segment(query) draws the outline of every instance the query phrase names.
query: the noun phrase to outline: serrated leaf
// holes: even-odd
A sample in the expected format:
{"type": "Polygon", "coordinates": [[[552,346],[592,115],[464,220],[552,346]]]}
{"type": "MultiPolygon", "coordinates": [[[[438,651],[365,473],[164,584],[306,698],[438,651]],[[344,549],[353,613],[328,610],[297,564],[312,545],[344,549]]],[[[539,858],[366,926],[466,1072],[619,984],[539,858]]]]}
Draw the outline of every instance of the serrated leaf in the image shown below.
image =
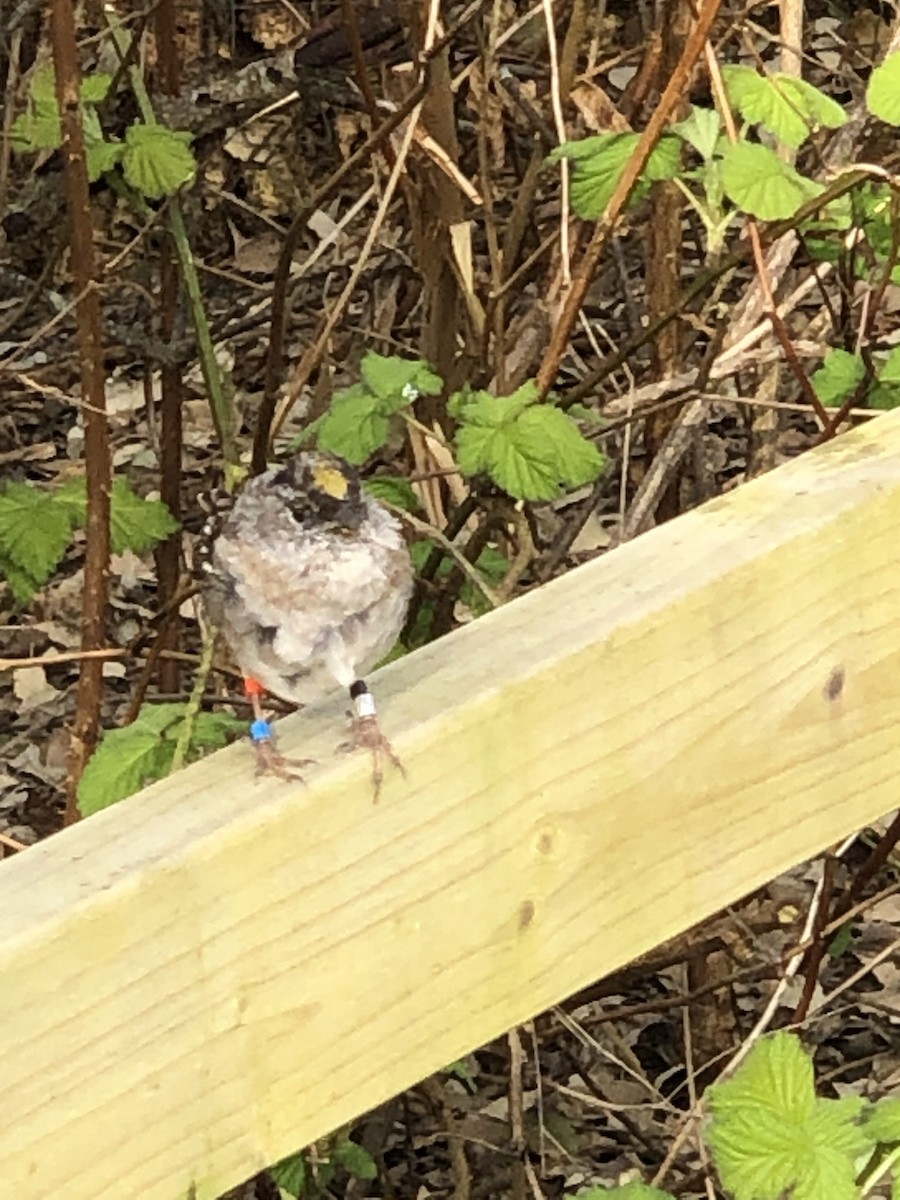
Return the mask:
{"type": "Polygon", "coordinates": [[[723,158],[722,181],[725,192],[738,207],[762,220],[774,220],[790,218],[807,201],[821,194],[824,189],[818,184],[802,176],[791,166],[783,161],[768,147],[743,142],[728,146],[723,158]]]}
{"type": "Polygon", "coordinates": [[[42,585],[25,571],[14,563],[0,551],[0,578],[5,579],[13,595],[16,604],[22,606],[28,603],[42,585]]]}
{"type": "MultiPolygon", "coordinates": [[[[642,135],[634,133],[599,134],[576,142],[568,142],[557,148],[548,158],[548,164],[567,157],[573,164],[573,177],[571,187],[572,207],[579,217],[590,220],[598,219],[605,210],[628,161],[642,135]]],[[[632,197],[633,203],[645,192],[647,184],[674,177],[680,166],[681,151],[679,139],[672,135],[664,135],[653,149],[641,177],[642,188],[636,189],[632,197]]]]}
{"type": "Polygon", "coordinates": [[[39,587],[48,580],[63,556],[71,538],[73,520],[66,506],[57,502],[54,492],[21,483],[10,483],[0,494],[0,550],[10,563],[39,587]]]}
{"type": "Polygon", "coordinates": [[[187,709],[186,703],[180,702],[167,702],[165,703],[149,703],[142,706],[132,728],[140,728],[159,736],[169,736],[177,740],[179,727],[185,716],[187,709]]]}
{"type": "Polygon", "coordinates": [[[57,102],[56,97],[55,70],[52,64],[47,64],[39,69],[34,75],[30,83],[29,90],[31,96],[35,102],[55,106],[57,102]]]}
{"type": "Polygon", "coordinates": [[[106,98],[112,81],[112,76],[102,72],[96,72],[83,78],[80,88],[80,94],[82,101],[86,104],[96,105],[106,98]]]}
{"type": "Polygon", "coordinates": [[[125,479],[117,478],[113,483],[111,495],[111,545],[113,553],[121,553],[127,549],[140,555],[176,531],[180,527],[162,501],[145,500],[136,494],[125,479]]]}
{"type": "Polygon", "coordinates": [[[839,407],[854,390],[865,374],[865,367],[861,357],[841,349],[832,349],[827,352],[822,364],[812,375],[810,381],[821,403],[827,407],[839,407]]]}
{"type": "Polygon", "coordinates": [[[339,1164],[352,1175],[361,1180],[370,1180],[377,1177],[377,1165],[372,1155],[359,1144],[348,1139],[341,1142],[335,1149],[332,1156],[335,1162],[339,1164]]]}
{"type": "MultiPolygon", "coordinates": [[[[14,122],[10,132],[13,149],[19,152],[58,148],[63,140],[56,93],[54,68],[50,66],[37,71],[31,82],[29,110],[14,122]]],[[[89,106],[97,103],[105,97],[111,82],[111,77],[102,73],[85,78],[81,83],[80,95],[84,105],[83,122],[90,152],[91,143],[102,137],[96,113],[89,106]]]]}
{"type": "Polygon", "coordinates": [[[529,406],[537,402],[539,393],[533,380],[528,380],[514,392],[506,396],[497,397],[488,392],[466,388],[452,396],[448,408],[451,416],[463,422],[488,428],[497,428],[515,419],[529,406]]]}
{"type": "Polygon", "coordinates": [[[66,510],[74,528],[83,525],[86,519],[87,502],[86,497],[86,486],[84,476],[78,475],[70,478],[54,489],[53,495],[56,503],[66,510]]]}
{"type": "Polygon", "coordinates": [[[101,141],[86,144],[86,163],[89,181],[96,182],[104,174],[115,167],[124,154],[124,147],[120,144],[101,141]]]}
{"type": "Polygon", "coordinates": [[[96,113],[93,109],[86,109],[84,116],[84,130],[86,150],[86,162],[89,180],[94,183],[104,172],[112,169],[124,153],[124,147],[119,143],[108,142],[105,138],[96,113]]]}
{"type": "Polygon", "coordinates": [[[11,130],[11,140],[13,149],[18,152],[31,152],[41,149],[57,149],[62,143],[62,131],[58,112],[55,106],[51,109],[39,105],[31,112],[23,114],[14,121],[11,130]]]}
{"type": "Polygon", "coordinates": [[[890,352],[878,373],[878,382],[885,384],[900,384],[900,346],[896,346],[890,352]]]}
{"type": "Polygon", "coordinates": [[[443,386],[440,378],[421,360],[408,360],[393,356],[385,357],[369,350],[363,358],[360,367],[361,375],[368,388],[383,400],[395,405],[388,411],[398,411],[413,401],[418,394],[433,395],[439,394],[443,386]]]}
{"type": "Polygon", "coordinates": [[[329,409],[320,420],[316,432],[316,440],[319,448],[339,455],[352,464],[359,465],[386,442],[390,431],[390,419],[382,410],[382,400],[362,385],[356,385],[334,396],[329,409]]]}
{"type": "Polygon", "coordinates": [[[245,733],[247,729],[246,723],[226,713],[201,712],[195,717],[192,730],[191,749],[218,749],[227,745],[236,736],[245,733]]]}
{"type": "Polygon", "coordinates": [[[881,120],[893,126],[900,126],[900,50],[886,58],[884,62],[874,69],[870,77],[866,92],[866,104],[870,113],[881,120]]]}
{"type": "Polygon", "coordinates": [[[456,441],[460,469],[467,474],[486,473],[513,498],[539,501],[555,499],[563,487],[573,487],[592,481],[602,470],[604,459],[595,446],[582,437],[574,423],[564,413],[547,404],[527,405],[521,401],[503,407],[501,401],[514,401],[515,397],[485,397],[480,405],[465,410],[466,422],[458,431],[456,441]]]}
{"type": "Polygon", "coordinates": [[[87,817],[121,800],[139,790],[148,782],[163,777],[170,768],[175,749],[175,742],[136,724],[108,731],[86,766],[78,788],[78,806],[82,816],[87,817]]]}
{"type": "Polygon", "coordinates": [[[490,391],[474,391],[458,392],[454,399],[457,403],[452,406],[450,415],[469,425],[477,425],[488,430],[495,430],[518,419],[527,408],[538,402],[538,390],[531,379],[508,396],[492,396],[490,391]]]}
{"type": "Polygon", "coordinates": [[[868,397],[868,407],[881,411],[891,410],[900,406],[900,385],[876,383],[872,388],[868,397]]]}
{"type": "Polygon", "coordinates": [[[842,108],[812,85],[794,77],[780,73],[763,76],[751,67],[731,65],[721,68],[729,101],[747,122],[761,124],[787,146],[797,149],[817,124],[835,128],[844,124],[847,118],[842,108]]]}
{"type": "Polygon", "coordinates": [[[806,80],[785,73],[775,73],[771,78],[776,88],[792,103],[805,114],[812,126],[833,129],[841,128],[848,120],[847,114],[840,104],[806,80]]]}
{"type": "Polygon", "coordinates": [[[365,480],[363,485],[365,490],[376,499],[384,501],[412,513],[419,511],[421,506],[414,490],[408,479],[398,477],[381,475],[365,480]]]}
{"type": "Polygon", "coordinates": [[[874,1103],[869,1109],[866,1115],[864,1127],[869,1136],[877,1143],[900,1143],[900,1097],[888,1097],[874,1103]]]}
{"type": "Polygon", "coordinates": [[[706,162],[713,157],[720,137],[722,124],[720,114],[715,110],[692,105],[689,117],[672,127],[672,131],[692,146],[706,162]]]}
{"type": "Polygon", "coordinates": [[[278,1187],[292,1196],[298,1198],[304,1194],[306,1183],[307,1171],[304,1157],[302,1152],[298,1152],[287,1157],[272,1165],[268,1169],[278,1187]]]}
{"type": "Polygon", "coordinates": [[[563,485],[568,488],[575,488],[594,481],[603,469],[605,461],[603,456],[596,446],[581,435],[575,423],[562,411],[548,404],[543,404],[527,410],[517,422],[517,427],[525,437],[545,446],[548,458],[553,464],[563,485]]]}
{"type": "Polygon", "coordinates": [[[795,1035],[779,1033],[758,1042],[733,1078],[710,1089],[710,1104],[714,1119],[707,1135],[723,1185],[738,1200],[779,1200],[787,1192],[796,1200],[857,1200],[854,1159],[870,1145],[870,1140],[856,1122],[864,1102],[855,1096],[839,1101],[819,1099],[815,1096],[812,1064],[795,1035]]]}
{"type": "Polygon", "coordinates": [[[158,199],[171,194],[193,181],[196,171],[196,161],[190,147],[192,136],[189,132],[171,130],[161,125],[134,124],[127,130],[123,158],[123,172],[128,183],[147,198],[158,199]]]}

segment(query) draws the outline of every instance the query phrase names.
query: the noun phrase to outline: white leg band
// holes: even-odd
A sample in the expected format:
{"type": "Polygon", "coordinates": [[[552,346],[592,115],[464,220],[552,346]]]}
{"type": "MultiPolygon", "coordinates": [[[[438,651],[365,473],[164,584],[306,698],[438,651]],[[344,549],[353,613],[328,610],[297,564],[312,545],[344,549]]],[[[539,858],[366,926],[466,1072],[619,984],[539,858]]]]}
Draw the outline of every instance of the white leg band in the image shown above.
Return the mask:
{"type": "Polygon", "coordinates": [[[356,696],[354,699],[357,717],[361,719],[375,716],[376,710],[374,698],[370,692],[366,691],[356,696]]]}

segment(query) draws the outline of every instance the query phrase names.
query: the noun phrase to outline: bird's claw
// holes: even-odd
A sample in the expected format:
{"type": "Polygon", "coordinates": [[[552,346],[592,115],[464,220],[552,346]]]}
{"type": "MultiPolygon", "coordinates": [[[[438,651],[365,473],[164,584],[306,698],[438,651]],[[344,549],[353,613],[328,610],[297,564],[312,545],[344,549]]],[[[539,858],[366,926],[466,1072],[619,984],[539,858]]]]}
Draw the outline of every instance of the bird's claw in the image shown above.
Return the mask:
{"type": "Polygon", "coordinates": [[[256,757],[256,774],[257,780],[265,775],[273,775],[285,781],[291,781],[305,783],[304,777],[292,768],[302,768],[313,764],[315,760],[306,758],[294,759],[282,755],[275,745],[273,739],[263,739],[253,741],[256,757]]]}
{"type": "Polygon", "coordinates": [[[337,747],[338,752],[345,753],[360,749],[366,749],[371,753],[373,765],[372,777],[374,790],[374,800],[377,804],[384,775],[383,768],[385,757],[406,778],[405,768],[390,743],[381,730],[375,715],[351,716],[350,738],[337,747]]]}

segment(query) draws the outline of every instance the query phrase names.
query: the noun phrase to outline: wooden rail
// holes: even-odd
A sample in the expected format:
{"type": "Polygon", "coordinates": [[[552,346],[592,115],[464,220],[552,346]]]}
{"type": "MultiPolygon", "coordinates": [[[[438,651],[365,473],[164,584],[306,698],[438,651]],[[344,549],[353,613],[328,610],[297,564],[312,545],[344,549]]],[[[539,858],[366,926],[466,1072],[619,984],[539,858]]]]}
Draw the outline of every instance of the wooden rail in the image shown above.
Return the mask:
{"type": "Polygon", "coordinates": [[[192,1194],[205,1200],[652,947],[897,805],[900,576],[896,562],[900,516],[900,418],[891,414],[560,579],[385,670],[375,682],[384,722],[409,772],[388,779],[380,804],[373,806],[366,760],[332,755],[343,730],[342,702],[282,723],[284,749],[320,758],[307,786],[253,780],[250,749],[234,746],[0,865],[0,1195],[15,1200],[172,1200],[192,1194]]]}

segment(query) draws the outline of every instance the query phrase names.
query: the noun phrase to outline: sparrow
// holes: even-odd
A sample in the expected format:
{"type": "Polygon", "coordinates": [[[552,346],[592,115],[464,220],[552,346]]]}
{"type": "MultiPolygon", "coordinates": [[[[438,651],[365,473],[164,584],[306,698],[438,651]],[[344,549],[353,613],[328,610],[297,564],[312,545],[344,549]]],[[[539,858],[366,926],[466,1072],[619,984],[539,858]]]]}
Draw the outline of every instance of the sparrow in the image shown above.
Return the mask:
{"type": "Polygon", "coordinates": [[[386,757],[402,771],[402,765],[379,727],[374,701],[364,677],[394,646],[402,629],[413,588],[413,570],[398,521],[362,487],[358,473],[343,459],[325,452],[304,451],[248,481],[232,507],[207,533],[207,553],[201,553],[204,601],[210,621],[222,631],[239,665],[254,715],[250,733],[256,748],[258,769],[297,779],[287,767],[304,765],[284,759],[275,747],[273,730],[262,709],[264,691],[305,706],[339,688],[347,689],[353,704],[350,742],[340,748],[365,747],[372,753],[375,796],[377,800],[386,757]]]}

